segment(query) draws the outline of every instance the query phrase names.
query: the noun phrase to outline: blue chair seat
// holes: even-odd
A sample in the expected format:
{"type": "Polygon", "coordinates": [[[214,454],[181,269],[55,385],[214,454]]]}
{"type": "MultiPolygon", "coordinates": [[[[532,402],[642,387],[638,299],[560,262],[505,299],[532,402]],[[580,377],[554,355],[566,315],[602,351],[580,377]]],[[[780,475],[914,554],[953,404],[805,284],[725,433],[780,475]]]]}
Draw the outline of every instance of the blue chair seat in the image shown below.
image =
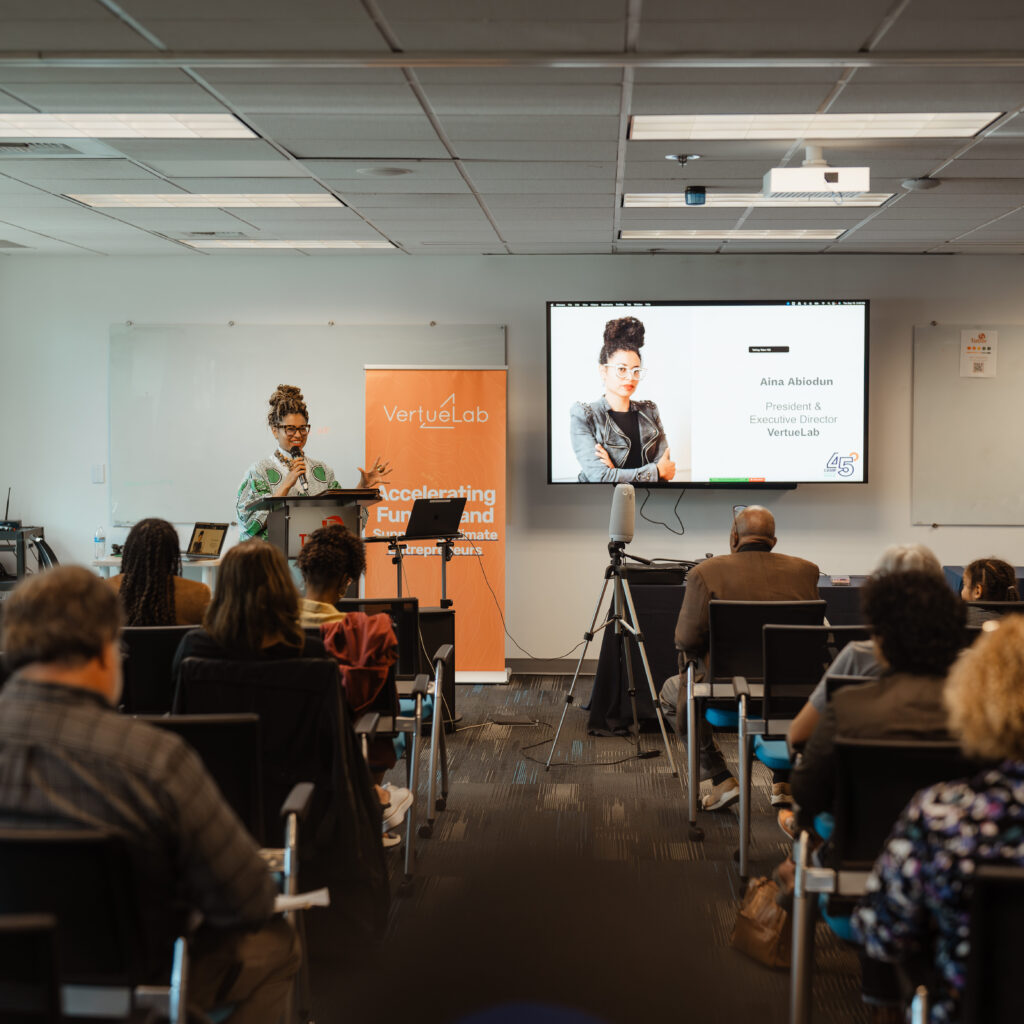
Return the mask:
{"type": "Polygon", "coordinates": [[[737,728],[739,717],[738,711],[710,707],[705,710],[705,718],[708,723],[717,728],[737,728]]]}
{"type": "Polygon", "coordinates": [[[755,735],[753,746],[754,755],[772,771],[782,771],[791,769],[792,765],[788,753],[787,745],[785,740],[765,740],[759,735],[755,735]]]}
{"type": "Polygon", "coordinates": [[[827,913],[828,893],[820,893],[819,898],[819,907],[822,917],[834,934],[839,938],[848,942],[860,944],[860,940],[854,931],[852,925],[852,917],[848,915],[842,916],[834,916],[827,913]]]}

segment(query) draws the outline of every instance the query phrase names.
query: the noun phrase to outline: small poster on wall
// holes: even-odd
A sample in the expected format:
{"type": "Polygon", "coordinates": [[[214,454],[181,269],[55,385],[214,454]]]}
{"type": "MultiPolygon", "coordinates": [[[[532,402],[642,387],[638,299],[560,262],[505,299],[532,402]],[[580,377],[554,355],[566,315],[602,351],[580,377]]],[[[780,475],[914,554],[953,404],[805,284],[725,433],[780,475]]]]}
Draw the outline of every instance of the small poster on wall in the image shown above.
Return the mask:
{"type": "Polygon", "coordinates": [[[960,377],[996,378],[996,366],[998,335],[996,330],[961,330],[960,377]]]}

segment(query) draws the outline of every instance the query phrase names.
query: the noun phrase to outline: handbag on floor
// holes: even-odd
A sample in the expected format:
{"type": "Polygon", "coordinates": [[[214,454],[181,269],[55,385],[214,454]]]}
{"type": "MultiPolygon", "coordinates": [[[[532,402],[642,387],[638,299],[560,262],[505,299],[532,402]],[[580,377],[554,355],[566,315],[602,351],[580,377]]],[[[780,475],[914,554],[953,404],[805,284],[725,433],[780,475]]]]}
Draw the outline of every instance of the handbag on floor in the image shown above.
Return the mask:
{"type": "Polygon", "coordinates": [[[773,968],[788,968],[790,964],[791,942],[791,922],[786,910],[776,904],[775,898],[779,888],[772,879],[763,876],[750,880],[739,908],[736,922],[730,940],[733,947],[761,963],[773,968]]]}

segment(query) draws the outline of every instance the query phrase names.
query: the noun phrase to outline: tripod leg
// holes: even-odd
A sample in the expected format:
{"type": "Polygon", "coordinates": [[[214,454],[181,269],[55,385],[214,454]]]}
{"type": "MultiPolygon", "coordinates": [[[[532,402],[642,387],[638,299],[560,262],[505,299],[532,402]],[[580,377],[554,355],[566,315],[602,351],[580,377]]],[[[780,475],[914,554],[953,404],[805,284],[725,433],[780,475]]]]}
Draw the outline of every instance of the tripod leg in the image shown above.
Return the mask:
{"type": "MultiPolygon", "coordinates": [[[[679,779],[679,773],[672,752],[665,722],[661,709],[660,700],[653,679],[647,655],[642,633],[637,633],[636,639],[654,708],[659,725],[673,777],[679,779]]],[[[623,580],[622,584],[629,615],[629,620],[635,628],[639,627],[628,581],[623,580]]],[[[680,787],[682,783],[680,778],[680,787]]]]}
{"type": "Polygon", "coordinates": [[[740,710],[738,728],[739,781],[740,791],[739,822],[739,847],[738,854],[740,879],[746,881],[748,877],[748,866],[750,835],[750,810],[752,761],[751,740],[747,730],[747,698],[744,694],[740,698],[740,710]]]}
{"type": "Polygon", "coordinates": [[[632,714],[633,728],[635,735],[635,744],[638,755],[640,751],[640,729],[636,698],[636,690],[632,659],[632,649],[630,645],[630,633],[626,631],[620,635],[621,651],[625,660],[628,685],[628,694],[630,701],[632,714]]]}
{"type": "Polygon", "coordinates": [[[692,662],[687,665],[686,678],[687,733],[688,743],[688,789],[689,835],[690,840],[700,840],[704,838],[703,831],[697,825],[697,808],[700,780],[699,780],[696,719],[697,703],[694,693],[694,666],[692,662]]]}
{"type": "Polygon", "coordinates": [[[592,619],[591,625],[588,631],[584,633],[585,644],[581,652],[569,690],[567,694],[558,726],[556,730],[545,766],[545,770],[549,771],[554,753],[564,722],[569,707],[572,703],[574,691],[590,642],[594,638],[595,629],[608,586],[608,578],[605,577],[592,619]]]}

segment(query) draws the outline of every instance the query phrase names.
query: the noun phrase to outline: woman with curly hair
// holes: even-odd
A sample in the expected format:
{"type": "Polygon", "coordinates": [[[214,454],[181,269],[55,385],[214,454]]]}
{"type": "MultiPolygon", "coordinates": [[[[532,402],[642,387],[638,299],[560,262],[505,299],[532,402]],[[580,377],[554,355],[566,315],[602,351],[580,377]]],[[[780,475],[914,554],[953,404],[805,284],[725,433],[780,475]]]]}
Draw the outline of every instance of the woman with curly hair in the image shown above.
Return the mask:
{"type": "MultiPolygon", "coordinates": [[[[365,569],[365,545],[340,524],[316,529],[306,540],[297,560],[305,584],[306,596],[300,603],[301,624],[306,627],[319,627],[326,651],[338,660],[347,699],[354,717],[370,709],[397,708],[398,698],[389,671],[397,659],[397,641],[387,614],[344,613],[333,606],[365,569]]],[[[386,847],[399,845],[400,837],[392,831],[403,819],[414,798],[410,790],[383,783],[384,774],[397,763],[394,747],[390,739],[379,737],[369,743],[369,765],[377,794],[383,808],[383,842],[386,847]]]]}
{"type": "Polygon", "coordinates": [[[124,546],[120,574],[109,579],[108,583],[119,593],[127,626],[196,625],[200,623],[211,598],[210,588],[205,584],[183,578],[181,574],[180,541],[177,532],[170,522],[157,518],[147,518],[133,525],[124,546]]]}
{"type": "MultiPolygon", "coordinates": [[[[341,487],[332,469],[325,462],[304,455],[304,450],[310,431],[308,410],[300,388],[288,385],[279,385],[269,399],[268,425],[277,445],[269,456],[259,459],[250,466],[237,492],[236,511],[243,538],[264,537],[268,511],[251,512],[247,506],[262,498],[321,494],[341,487]]],[[[360,469],[359,488],[377,487],[391,471],[389,465],[377,459],[369,470],[360,469]]]]}
{"type": "Polygon", "coordinates": [[[672,480],[676,470],[656,403],[646,400],[634,401],[632,397],[645,374],[639,350],[644,346],[645,326],[638,318],[629,316],[608,321],[598,359],[600,377],[604,390],[603,396],[592,403],[575,402],[570,411],[570,435],[574,451],[581,468],[579,480],[584,482],[643,483],[672,480]]]}
{"type": "Polygon", "coordinates": [[[189,657],[241,660],[271,660],[328,657],[320,639],[307,637],[299,622],[299,596],[291,577],[285,557],[279,550],[264,542],[246,541],[230,549],[221,561],[216,591],[204,617],[202,628],[190,631],[182,640],[175,655],[172,674],[177,679],[181,662],[189,657]]]}
{"type": "Polygon", "coordinates": [[[365,568],[365,547],[362,541],[343,526],[335,525],[315,530],[306,540],[297,559],[297,565],[303,577],[306,595],[300,602],[300,619],[304,627],[318,626],[327,622],[340,621],[346,615],[334,607],[335,602],[344,596],[350,584],[359,578],[365,568]]]}
{"type": "Polygon", "coordinates": [[[1024,616],[1008,615],[993,630],[984,632],[953,666],[944,693],[951,728],[966,755],[998,764],[969,778],[940,783],[916,794],[898,819],[868,879],[866,893],[853,917],[870,957],[885,961],[919,961],[922,953],[932,964],[939,983],[932,985],[931,1021],[958,1021],[970,947],[970,905],[975,869],[984,862],[1024,865],[1024,616]]]}

